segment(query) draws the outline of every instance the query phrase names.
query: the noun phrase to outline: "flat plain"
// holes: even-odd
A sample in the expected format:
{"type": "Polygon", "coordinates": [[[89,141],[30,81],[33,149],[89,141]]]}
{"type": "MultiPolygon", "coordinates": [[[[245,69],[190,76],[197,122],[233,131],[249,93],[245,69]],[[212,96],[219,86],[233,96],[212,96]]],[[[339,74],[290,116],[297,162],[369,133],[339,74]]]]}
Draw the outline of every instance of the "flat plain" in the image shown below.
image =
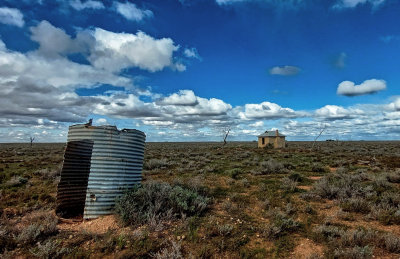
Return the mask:
{"type": "Polygon", "coordinates": [[[220,143],[146,143],[142,186],[130,191],[117,203],[115,214],[87,221],[60,218],[55,214],[57,186],[62,166],[65,144],[0,144],[0,257],[47,258],[293,258],[400,258],[400,142],[334,141],[320,142],[288,142],[286,149],[259,149],[256,142],[230,142],[224,146],[220,143]]]}

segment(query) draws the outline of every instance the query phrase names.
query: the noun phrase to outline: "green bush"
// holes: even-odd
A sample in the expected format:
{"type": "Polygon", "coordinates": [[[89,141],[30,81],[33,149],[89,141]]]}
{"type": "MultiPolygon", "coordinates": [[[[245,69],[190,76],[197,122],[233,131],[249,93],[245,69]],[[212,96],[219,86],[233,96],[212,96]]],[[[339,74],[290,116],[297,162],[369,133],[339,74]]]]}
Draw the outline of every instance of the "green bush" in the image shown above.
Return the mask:
{"type": "Polygon", "coordinates": [[[269,174],[273,174],[286,173],[288,170],[285,168],[283,163],[279,162],[272,158],[270,158],[270,159],[266,161],[262,161],[259,166],[261,167],[253,172],[253,174],[263,174],[261,175],[269,174]]]}
{"type": "Polygon", "coordinates": [[[320,163],[313,163],[311,167],[312,172],[320,172],[322,173],[327,171],[325,166],[324,166],[320,163]]]}
{"type": "Polygon", "coordinates": [[[324,225],[319,225],[313,228],[313,239],[318,242],[325,241],[330,241],[337,238],[342,236],[345,232],[345,230],[341,227],[334,225],[326,224],[322,224],[324,225]]]}
{"type": "Polygon", "coordinates": [[[117,200],[115,208],[116,213],[120,216],[123,222],[128,225],[135,225],[147,223],[156,223],[160,221],[187,216],[197,215],[202,213],[206,209],[209,202],[209,198],[203,196],[194,190],[179,186],[172,186],[167,183],[153,181],[146,184],[136,186],[124,194],[121,198],[117,200]]]}
{"type": "Polygon", "coordinates": [[[273,210],[268,213],[274,216],[269,226],[267,226],[266,231],[266,235],[271,238],[278,238],[287,235],[288,233],[292,233],[296,231],[302,227],[300,223],[287,215],[283,212],[278,210],[273,210]]]}
{"type": "Polygon", "coordinates": [[[239,179],[240,174],[242,174],[242,171],[244,171],[239,168],[235,168],[231,169],[224,172],[232,178],[236,180],[239,179]]]}

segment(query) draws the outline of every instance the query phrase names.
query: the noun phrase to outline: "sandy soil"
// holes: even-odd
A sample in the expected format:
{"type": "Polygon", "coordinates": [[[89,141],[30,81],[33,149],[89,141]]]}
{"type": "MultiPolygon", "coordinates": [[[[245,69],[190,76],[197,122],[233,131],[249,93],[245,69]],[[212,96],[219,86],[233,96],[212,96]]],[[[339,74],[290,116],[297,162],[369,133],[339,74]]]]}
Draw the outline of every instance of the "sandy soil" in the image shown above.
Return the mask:
{"type": "Polygon", "coordinates": [[[60,230],[77,232],[84,231],[86,231],[90,233],[99,234],[103,234],[107,232],[109,230],[114,230],[119,228],[117,221],[114,215],[107,215],[109,216],[104,216],[96,219],[90,220],[84,220],[80,222],[75,222],[72,220],[65,220],[61,219],[59,225],[58,223],[58,227],[60,230]]]}

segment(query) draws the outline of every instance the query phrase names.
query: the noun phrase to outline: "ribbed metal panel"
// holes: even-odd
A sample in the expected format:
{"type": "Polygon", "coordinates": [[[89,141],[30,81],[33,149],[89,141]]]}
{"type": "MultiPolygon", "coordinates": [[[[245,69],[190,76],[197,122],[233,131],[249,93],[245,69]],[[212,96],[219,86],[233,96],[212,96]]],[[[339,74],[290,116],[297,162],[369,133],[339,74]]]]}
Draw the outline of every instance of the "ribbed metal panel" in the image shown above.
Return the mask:
{"type": "MultiPolygon", "coordinates": [[[[85,219],[96,218],[101,215],[111,214],[116,198],[123,193],[124,189],[129,188],[136,184],[140,183],[142,176],[143,159],[145,142],[145,134],[140,131],[132,129],[125,129],[120,131],[114,126],[101,126],[97,127],[84,125],[69,126],[68,143],[75,143],[83,141],[93,141],[93,146],[91,152],[90,167],[90,171],[85,191],[84,216],[85,219]]],[[[65,168],[70,170],[64,176],[62,171],[60,184],[63,178],[68,179],[70,183],[74,181],[82,181],[84,174],[80,175],[79,163],[69,157],[66,151],[63,172],[65,168]]],[[[57,198],[60,205],[71,203],[75,198],[74,194],[78,193],[81,195],[82,188],[78,190],[74,185],[65,185],[59,185],[57,198]]],[[[87,154],[88,150],[84,149],[75,152],[83,155],[87,154]]]]}

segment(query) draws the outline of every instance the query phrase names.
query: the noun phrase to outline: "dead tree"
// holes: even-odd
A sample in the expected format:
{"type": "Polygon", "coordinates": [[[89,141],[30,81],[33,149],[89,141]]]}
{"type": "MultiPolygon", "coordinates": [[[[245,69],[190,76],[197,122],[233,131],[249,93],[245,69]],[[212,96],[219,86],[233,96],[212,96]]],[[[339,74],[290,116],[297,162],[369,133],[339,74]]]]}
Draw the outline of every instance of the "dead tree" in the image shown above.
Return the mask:
{"type": "Polygon", "coordinates": [[[223,145],[224,147],[227,143],[227,141],[226,140],[230,131],[230,128],[227,129],[229,130],[225,130],[224,134],[224,138],[223,139],[224,143],[223,145]]]}
{"type": "Polygon", "coordinates": [[[33,145],[33,141],[35,140],[35,137],[30,136],[30,145],[31,149],[33,145]]]}
{"type": "Polygon", "coordinates": [[[313,142],[312,149],[314,149],[314,147],[318,138],[322,135],[322,133],[326,130],[327,126],[325,123],[324,125],[320,130],[319,135],[315,138],[313,142]]]}

